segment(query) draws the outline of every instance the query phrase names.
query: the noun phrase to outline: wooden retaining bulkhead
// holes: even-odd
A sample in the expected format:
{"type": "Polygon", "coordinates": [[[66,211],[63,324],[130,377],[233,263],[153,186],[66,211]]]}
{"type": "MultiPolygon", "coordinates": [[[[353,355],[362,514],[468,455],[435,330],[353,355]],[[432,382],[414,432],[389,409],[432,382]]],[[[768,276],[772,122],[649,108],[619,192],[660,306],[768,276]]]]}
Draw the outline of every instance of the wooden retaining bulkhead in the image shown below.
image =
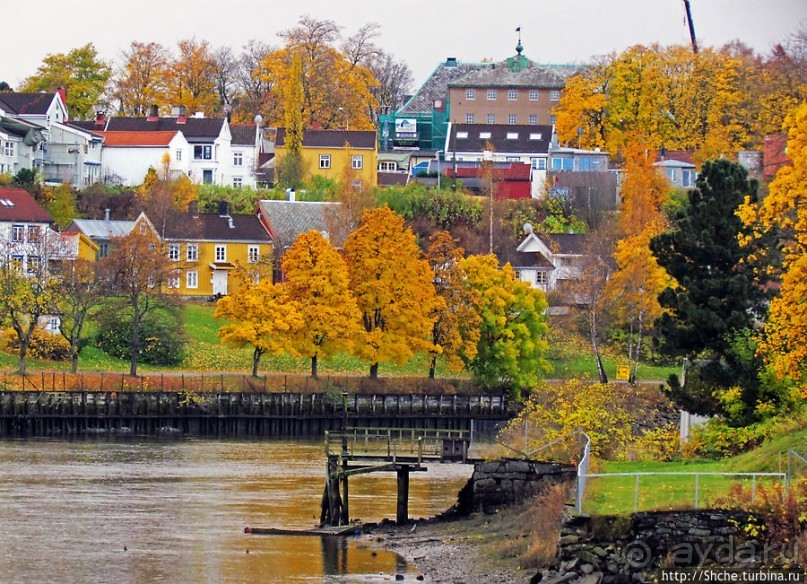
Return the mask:
{"type": "Polygon", "coordinates": [[[349,395],[344,397],[325,394],[243,392],[223,393],[145,392],[100,392],[78,391],[50,392],[0,391],[0,436],[53,436],[103,434],[165,435],[170,434],[212,437],[322,437],[325,431],[339,430],[349,418],[351,425],[435,429],[470,429],[473,420],[504,420],[508,418],[507,400],[502,395],[349,395]]]}

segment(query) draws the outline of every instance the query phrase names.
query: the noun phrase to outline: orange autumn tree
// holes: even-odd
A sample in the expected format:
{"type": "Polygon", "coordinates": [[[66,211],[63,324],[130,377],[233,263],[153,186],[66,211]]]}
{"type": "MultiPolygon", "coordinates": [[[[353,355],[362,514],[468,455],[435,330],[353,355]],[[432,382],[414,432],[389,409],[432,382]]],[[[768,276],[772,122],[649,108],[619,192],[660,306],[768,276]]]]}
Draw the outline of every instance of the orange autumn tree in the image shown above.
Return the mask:
{"type": "MultiPolygon", "coordinates": [[[[366,130],[375,128],[368,112],[379,105],[372,92],[379,84],[369,69],[356,60],[352,60],[336,46],[339,39],[340,27],[330,20],[317,20],[309,16],[303,16],[296,26],[279,34],[285,41],[284,47],[267,54],[261,62],[260,80],[272,86],[278,98],[282,100],[288,79],[292,78],[291,71],[294,55],[300,56],[304,99],[302,110],[304,127],[311,127],[315,122],[325,129],[343,128],[348,125],[352,130],[366,130]]],[[[285,115],[280,109],[272,123],[281,123],[285,115]]]]}
{"type": "Polygon", "coordinates": [[[619,219],[619,236],[614,253],[616,268],[606,286],[606,298],[613,309],[616,317],[628,330],[628,355],[631,365],[631,380],[635,379],[645,333],[649,325],[664,312],[657,299],[662,290],[673,285],[673,281],[664,269],[659,266],[649,247],[650,239],[666,230],[666,223],[661,207],[667,198],[667,184],[663,177],[657,173],[641,139],[632,137],[625,152],[626,168],[626,177],[622,187],[622,206],[619,219]]]}
{"type": "Polygon", "coordinates": [[[301,318],[300,326],[291,332],[291,345],[298,354],[311,359],[311,377],[317,378],[318,358],[329,358],[339,351],[349,349],[359,329],[360,314],[355,299],[350,292],[347,266],[344,260],[320,232],[311,230],[298,236],[294,243],[284,254],[282,264],[289,300],[296,306],[301,318]]]}
{"type": "Polygon", "coordinates": [[[344,251],[351,282],[351,289],[359,307],[363,331],[353,349],[354,354],[370,362],[370,378],[377,378],[379,363],[393,360],[402,365],[419,351],[431,349],[428,339],[433,323],[432,309],[436,300],[430,265],[422,258],[412,230],[404,225],[404,219],[386,206],[365,211],[360,226],[345,240],[344,251]]]}
{"type": "Polygon", "coordinates": [[[459,265],[464,256],[464,251],[448,231],[438,231],[430,237],[431,244],[425,256],[434,274],[434,281],[437,295],[433,310],[432,342],[434,346],[429,352],[429,377],[434,378],[438,357],[442,357],[450,371],[459,371],[476,356],[480,333],[481,317],[479,313],[480,300],[476,291],[465,286],[465,277],[459,265]]]}
{"type": "Polygon", "coordinates": [[[807,305],[805,301],[807,297],[807,101],[787,115],[785,125],[788,129],[787,153],[793,165],[781,168],[770,187],[768,196],[758,203],[752,203],[748,198],[737,212],[745,224],[754,228],[754,235],[740,240],[742,244],[747,245],[773,231],[779,231],[783,257],[780,292],[771,302],[759,349],[778,376],[796,385],[799,399],[807,399],[807,305]]]}
{"type": "Polygon", "coordinates": [[[236,292],[218,300],[213,317],[226,319],[229,323],[220,327],[218,334],[223,344],[239,348],[248,346],[252,346],[252,375],[257,376],[260,359],[265,354],[297,353],[291,348],[291,339],[294,332],[302,327],[302,318],[296,303],[290,300],[287,287],[274,284],[268,280],[243,287],[236,292]]]}

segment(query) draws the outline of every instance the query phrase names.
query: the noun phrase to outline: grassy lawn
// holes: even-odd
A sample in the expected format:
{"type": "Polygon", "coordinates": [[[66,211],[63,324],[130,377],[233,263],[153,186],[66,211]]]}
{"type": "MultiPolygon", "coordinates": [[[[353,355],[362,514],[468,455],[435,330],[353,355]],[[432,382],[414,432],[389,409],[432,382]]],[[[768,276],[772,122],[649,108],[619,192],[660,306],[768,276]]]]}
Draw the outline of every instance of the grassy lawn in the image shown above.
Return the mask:
{"type": "MultiPolygon", "coordinates": [[[[590,473],[678,472],[683,473],[710,472],[779,472],[779,453],[792,449],[804,453],[807,442],[807,427],[772,440],[749,452],[720,461],[650,462],[600,462],[590,468],[590,473]]],[[[695,477],[691,475],[670,476],[666,475],[646,475],[639,478],[638,510],[658,510],[684,508],[693,508],[695,501],[695,477]]],[[[636,477],[589,478],[583,510],[592,514],[626,514],[634,511],[636,477]]],[[[751,489],[751,477],[700,476],[699,481],[699,503],[702,508],[718,498],[725,497],[733,485],[740,483],[746,491],[751,489]]],[[[769,487],[777,483],[778,479],[758,477],[757,490],[762,486],[769,487]]],[[[782,472],[786,471],[784,458],[782,472]]]]}
{"type": "MultiPolygon", "coordinates": [[[[214,304],[186,303],[183,309],[184,328],[188,339],[185,359],[177,367],[158,367],[141,364],[139,370],[145,372],[165,371],[230,372],[251,372],[251,349],[221,346],[217,333],[223,321],[213,318],[214,304]]],[[[554,369],[551,378],[585,377],[596,378],[596,365],[587,344],[576,339],[571,342],[565,335],[550,339],[549,359],[554,369]]],[[[91,343],[81,352],[78,370],[88,372],[129,372],[129,362],[109,356],[91,343]]],[[[320,360],[319,371],[321,375],[367,375],[370,365],[346,353],[341,353],[328,360],[320,360]]],[[[260,374],[283,373],[307,374],[310,370],[310,360],[281,355],[263,357],[260,364],[260,374]]],[[[405,364],[381,363],[379,370],[381,376],[425,377],[428,373],[427,356],[419,355],[405,364]]],[[[639,380],[666,380],[669,373],[678,370],[673,368],[642,366],[639,371],[639,380]]],[[[61,371],[69,369],[69,363],[45,361],[28,358],[27,363],[28,371],[49,370],[61,371]]],[[[17,369],[17,357],[0,352],[0,370],[11,371],[17,369]]],[[[612,355],[605,355],[604,362],[609,379],[615,379],[616,365],[623,362],[612,355]]],[[[468,372],[454,373],[448,371],[438,363],[437,375],[441,377],[468,377],[468,372]]],[[[88,324],[88,334],[94,334],[94,327],[88,324]]],[[[562,323],[550,323],[551,327],[564,327],[562,323]]]]}

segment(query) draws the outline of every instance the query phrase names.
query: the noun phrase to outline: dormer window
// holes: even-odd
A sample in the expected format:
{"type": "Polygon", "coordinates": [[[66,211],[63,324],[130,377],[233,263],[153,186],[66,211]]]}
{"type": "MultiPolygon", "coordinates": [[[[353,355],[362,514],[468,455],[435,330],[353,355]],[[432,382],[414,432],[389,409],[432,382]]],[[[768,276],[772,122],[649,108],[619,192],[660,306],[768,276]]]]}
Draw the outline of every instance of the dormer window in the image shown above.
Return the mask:
{"type": "Polygon", "coordinates": [[[531,140],[541,140],[542,136],[542,134],[540,133],[530,133],[529,138],[531,140]]]}
{"type": "Polygon", "coordinates": [[[491,132],[480,132],[479,137],[481,139],[491,139],[491,132]]]}
{"type": "Polygon", "coordinates": [[[516,132],[508,132],[506,135],[506,139],[511,140],[517,140],[518,138],[518,133],[516,132]]]}
{"type": "Polygon", "coordinates": [[[459,139],[467,139],[468,137],[468,132],[464,131],[460,132],[457,132],[456,136],[458,140],[459,139]]]}

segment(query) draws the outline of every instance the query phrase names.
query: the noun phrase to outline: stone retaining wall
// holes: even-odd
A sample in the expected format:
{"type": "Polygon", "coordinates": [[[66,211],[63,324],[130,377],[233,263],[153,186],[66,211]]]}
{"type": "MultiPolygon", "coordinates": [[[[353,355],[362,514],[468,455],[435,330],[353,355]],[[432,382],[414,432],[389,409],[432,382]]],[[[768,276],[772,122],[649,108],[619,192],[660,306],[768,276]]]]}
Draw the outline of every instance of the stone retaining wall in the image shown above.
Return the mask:
{"type": "Polygon", "coordinates": [[[501,459],[496,461],[475,464],[473,475],[460,493],[457,510],[461,514],[467,514],[478,511],[491,512],[502,506],[521,502],[542,492],[549,486],[563,482],[571,484],[576,480],[576,466],[551,462],[543,462],[518,459],[501,459]]]}
{"type": "Polygon", "coordinates": [[[761,523],[760,519],[747,512],[719,510],[655,512],[638,513],[622,520],[604,517],[597,518],[597,525],[589,516],[576,513],[570,505],[564,512],[557,554],[558,566],[556,570],[540,572],[533,580],[549,584],[578,581],[599,584],[655,581],[659,570],[683,570],[706,566],[735,570],[765,567],[793,568],[798,562],[798,553],[793,544],[774,544],[763,539],[755,540],[744,531],[744,526],[761,523]]]}

